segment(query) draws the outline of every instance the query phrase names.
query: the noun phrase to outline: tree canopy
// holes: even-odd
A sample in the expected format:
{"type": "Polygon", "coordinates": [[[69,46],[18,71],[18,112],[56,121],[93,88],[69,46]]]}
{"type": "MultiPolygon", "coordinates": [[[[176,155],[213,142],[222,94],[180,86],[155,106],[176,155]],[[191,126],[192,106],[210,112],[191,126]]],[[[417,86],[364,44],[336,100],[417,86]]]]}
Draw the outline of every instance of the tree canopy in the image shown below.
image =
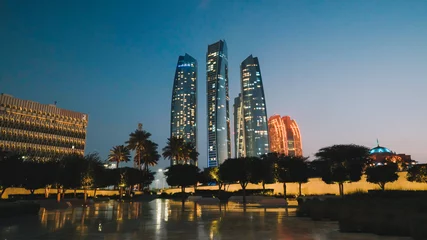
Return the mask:
{"type": "Polygon", "coordinates": [[[389,164],[370,167],[366,169],[367,181],[373,183],[378,184],[382,190],[385,190],[385,187],[386,183],[396,181],[399,177],[397,173],[398,169],[398,165],[394,163],[387,163],[389,164]]]}
{"type": "Polygon", "coordinates": [[[171,186],[180,186],[182,190],[182,192],[185,192],[185,188],[191,186],[196,185],[198,181],[200,172],[199,168],[193,165],[183,164],[176,164],[178,165],[173,165],[166,170],[165,173],[167,183],[171,186]]]}
{"type": "Polygon", "coordinates": [[[361,178],[363,170],[366,164],[369,160],[369,151],[368,147],[351,144],[347,145],[335,145],[328,147],[323,148],[318,151],[315,155],[318,161],[322,162],[322,171],[321,173],[323,181],[328,184],[338,183],[340,195],[344,195],[344,187],[343,183],[348,182],[352,182],[359,181],[361,178]]]}

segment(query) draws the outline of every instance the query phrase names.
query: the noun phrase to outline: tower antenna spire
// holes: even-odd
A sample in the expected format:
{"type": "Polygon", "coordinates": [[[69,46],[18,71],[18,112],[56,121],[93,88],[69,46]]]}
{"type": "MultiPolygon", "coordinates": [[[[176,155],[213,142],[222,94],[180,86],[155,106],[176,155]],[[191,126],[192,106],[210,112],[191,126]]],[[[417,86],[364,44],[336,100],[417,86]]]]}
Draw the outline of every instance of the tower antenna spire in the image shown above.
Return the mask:
{"type": "Polygon", "coordinates": [[[377,145],[379,148],[380,144],[379,146],[379,141],[377,137],[377,145]]]}

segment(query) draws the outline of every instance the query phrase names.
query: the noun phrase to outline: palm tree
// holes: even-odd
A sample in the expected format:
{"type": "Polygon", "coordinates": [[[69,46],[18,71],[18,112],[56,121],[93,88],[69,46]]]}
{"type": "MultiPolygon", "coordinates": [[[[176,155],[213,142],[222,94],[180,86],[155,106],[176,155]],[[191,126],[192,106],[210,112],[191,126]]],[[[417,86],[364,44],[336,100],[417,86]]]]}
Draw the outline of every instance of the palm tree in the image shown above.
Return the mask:
{"type": "Polygon", "coordinates": [[[150,140],[147,140],[144,145],[144,152],[143,152],[141,157],[140,158],[138,154],[136,155],[135,156],[135,161],[138,159],[142,159],[142,161],[144,168],[144,170],[147,174],[149,171],[149,166],[155,166],[160,158],[160,156],[157,150],[158,146],[159,145],[150,140]]]}
{"type": "Polygon", "coordinates": [[[196,149],[196,148],[193,143],[189,142],[187,143],[185,143],[184,152],[183,151],[184,158],[186,161],[188,160],[192,161],[193,164],[197,166],[197,163],[199,154],[196,149]]]}
{"type": "Polygon", "coordinates": [[[134,132],[129,135],[129,139],[130,140],[126,141],[127,147],[131,150],[135,151],[135,158],[138,168],[141,169],[141,159],[144,154],[146,141],[148,141],[148,139],[151,135],[149,132],[145,131],[140,128],[141,129],[138,129],[134,132]]]}
{"type": "MultiPolygon", "coordinates": [[[[163,157],[172,161],[176,161],[176,163],[181,164],[184,159],[185,159],[184,152],[185,144],[182,138],[172,137],[167,139],[169,140],[168,141],[166,146],[162,149],[163,151],[163,157]]],[[[170,164],[173,165],[175,164],[170,164]]]]}
{"type": "Polygon", "coordinates": [[[129,149],[125,146],[123,145],[119,145],[114,147],[110,150],[110,153],[108,157],[108,161],[113,162],[117,162],[117,168],[119,167],[119,163],[122,162],[128,162],[130,158],[130,154],[129,149]]]}

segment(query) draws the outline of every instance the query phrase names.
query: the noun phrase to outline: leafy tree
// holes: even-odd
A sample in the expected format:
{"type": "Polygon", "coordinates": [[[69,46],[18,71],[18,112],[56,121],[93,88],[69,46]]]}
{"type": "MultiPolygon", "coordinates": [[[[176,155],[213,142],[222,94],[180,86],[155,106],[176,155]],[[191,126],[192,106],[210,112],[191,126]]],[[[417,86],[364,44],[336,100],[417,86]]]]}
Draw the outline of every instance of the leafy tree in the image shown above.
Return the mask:
{"type": "Polygon", "coordinates": [[[177,164],[167,168],[167,171],[165,172],[166,178],[167,183],[171,186],[180,186],[183,194],[185,192],[185,188],[197,184],[200,171],[201,170],[197,167],[193,165],[183,164],[177,164]]]}
{"type": "Polygon", "coordinates": [[[323,148],[318,151],[315,155],[318,161],[321,161],[323,165],[322,173],[322,179],[325,183],[330,184],[338,183],[339,187],[339,190],[341,197],[344,193],[344,182],[355,182],[361,180],[362,172],[368,160],[369,149],[363,146],[351,144],[349,145],[335,145],[328,147],[323,148]]]}
{"type": "Polygon", "coordinates": [[[130,154],[129,150],[126,146],[122,145],[118,145],[118,146],[113,147],[110,151],[108,158],[108,161],[112,162],[116,162],[117,164],[116,168],[119,168],[119,163],[122,162],[128,162],[130,158],[130,154]]]}
{"type": "Polygon", "coordinates": [[[412,167],[408,169],[407,176],[407,180],[412,182],[427,183],[427,164],[416,164],[418,165],[413,165],[412,167]]]}
{"type": "Polygon", "coordinates": [[[185,145],[184,141],[182,138],[172,137],[168,139],[166,146],[161,150],[163,150],[163,154],[162,154],[165,159],[169,159],[171,162],[175,162],[177,164],[183,164],[185,159],[184,153],[185,145]]]}
{"type": "Polygon", "coordinates": [[[243,191],[243,203],[246,204],[246,188],[248,183],[252,183],[256,184],[261,182],[261,176],[258,169],[256,169],[259,165],[258,163],[259,159],[255,157],[241,157],[243,158],[228,159],[220,166],[219,171],[221,178],[225,181],[230,182],[237,182],[240,184],[243,191]]]}
{"type": "Polygon", "coordinates": [[[367,180],[368,182],[378,184],[384,192],[385,188],[386,183],[396,181],[399,177],[397,173],[398,169],[398,165],[395,163],[389,163],[385,165],[381,165],[367,168],[366,170],[367,180]]]}
{"type": "Polygon", "coordinates": [[[105,168],[102,163],[101,159],[98,153],[91,153],[85,156],[85,158],[87,164],[84,175],[83,176],[82,182],[83,182],[82,186],[85,187],[92,186],[94,189],[94,197],[96,197],[96,192],[98,187],[105,187],[109,185],[106,185],[105,177],[107,173],[106,169],[105,168]],[[88,181],[90,176],[92,182],[88,181]]]}
{"type": "Polygon", "coordinates": [[[138,168],[141,169],[141,161],[143,157],[146,153],[146,148],[147,142],[149,138],[152,135],[149,132],[142,130],[142,127],[133,132],[129,135],[129,139],[126,143],[128,149],[135,151],[135,154],[138,168]]]}
{"type": "Polygon", "coordinates": [[[76,194],[76,189],[82,187],[82,174],[85,174],[88,168],[87,163],[85,157],[78,154],[71,154],[73,155],[68,155],[62,158],[60,162],[61,167],[60,169],[59,182],[63,188],[63,196],[66,189],[73,189],[76,194]]]}
{"type": "Polygon", "coordinates": [[[264,193],[265,191],[265,184],[270,184],[275,183],[277,179],[276,176],[276,164],[281,156],[281,154],[274,152],[270,153],[268,153],[261,156],[262,163],[259,169],[259,170],[261,174],[261,180],[264,193]]]}
{"type": "Polygon", "coordinates": [[[295,182],[299,183],[299,193],[301,196],[301,184],[308,181],[308,171],[306,162],[307,158],[300,156],[287,156],[281,155],[277,162],[277,166],[276,175],[279,182],[283,183],[284,197],[286,199],[287,192],[287,188],[286,183],[290,183],[295,182]]]}
{"type": "Polygon", "coordinates": [[[17,187],[21,186],[24,181],[24,177],[23,173],[24,172],[19,170],[23,168],[23,160],[21,156],[12,154],[5,154],[1,156],[0,161],[0,185],[2,186],[2,190],[0,195],[0,199],[2,197],[7,188],[13,187],[17,187]]]}
{"type": "Polygon", "coordinates": [[[22,187],[30,191],[31,195],[34,195],[35,190],[40,188],[44,188],[47,184],[45,180],[45,176],[47,176],[46,167],[45,169],[46,164],[42,162],[38,162],[30,160],[31,161],[27,161],[23,162],[23,168],[22,166],[23,176],[23,180],[22,187]]]}

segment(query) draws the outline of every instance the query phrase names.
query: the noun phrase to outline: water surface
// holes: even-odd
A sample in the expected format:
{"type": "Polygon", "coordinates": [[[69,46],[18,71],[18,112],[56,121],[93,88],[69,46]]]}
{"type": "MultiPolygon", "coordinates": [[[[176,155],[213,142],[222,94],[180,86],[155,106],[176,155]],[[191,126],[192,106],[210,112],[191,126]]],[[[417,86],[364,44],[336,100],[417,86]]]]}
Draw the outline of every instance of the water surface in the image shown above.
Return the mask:
{"type": "Polygon", "coordinates": [[[354,240],[358,239],[365,240],[406,240],[411,238],[387,237],[381,237],[369,234],[347,234],[339,232],[337,223],[325,221],[316,222],[306,219],[295,217],[295,209],[271,208],[261,208],[254,206],[249,206],[244,210],[241,205],[230,203],[226,205],[201,205],[190,202],[183,203],[175,201],[158,199],[151,202],[145,202],[121,203],[113,201],[101,203],[85,208],[79,207],[62,210],[41,210],[39,216],[22,217],[0,223],[0,240],[58,239],[65,240],[77,239],[104,240],[116,240],[151,239],[155,240],[166,239],[186,240],[191,239],[246,240],[280,239],[287,240],[354,240]]]}

